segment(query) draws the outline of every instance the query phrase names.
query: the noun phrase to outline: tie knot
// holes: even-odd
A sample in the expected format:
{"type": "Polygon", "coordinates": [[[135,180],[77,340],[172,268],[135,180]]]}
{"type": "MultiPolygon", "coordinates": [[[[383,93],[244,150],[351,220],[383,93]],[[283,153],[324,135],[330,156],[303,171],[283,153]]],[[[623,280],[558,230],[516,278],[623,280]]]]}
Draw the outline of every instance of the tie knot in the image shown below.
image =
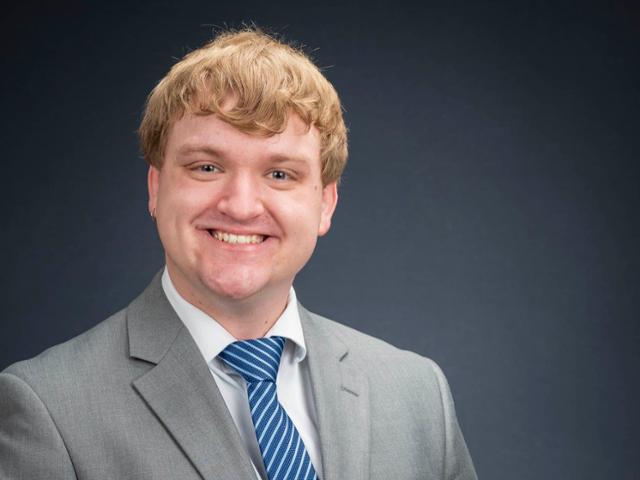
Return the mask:
{"type": "Polygon", "coordinates": [[[285,341],[284,337],[268,337],[234,342],[227,346],[219,355],[222,360],[241,375],[247,383],[254,383],[266,381],[275,382],[285,341]]]}

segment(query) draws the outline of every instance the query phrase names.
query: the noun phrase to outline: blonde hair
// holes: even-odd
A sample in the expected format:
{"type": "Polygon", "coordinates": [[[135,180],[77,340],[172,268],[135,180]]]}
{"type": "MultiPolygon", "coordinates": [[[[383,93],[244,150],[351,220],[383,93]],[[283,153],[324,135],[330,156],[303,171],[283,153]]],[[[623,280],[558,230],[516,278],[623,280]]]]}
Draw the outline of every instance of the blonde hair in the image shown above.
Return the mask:
{"type": "Polygon", "coordinates": [[[148,163],[158,168],[162,167],[168,134],[174,122],[187,112],[202,114],[214,114],[245,133],[267,137],[284,131],[288,115],[293,111],[309,126],[314,126],[320,131],[322,179],[324,185],[339,180],[347,161],[347,133],[338,96],[334,88],[307,56],[303,52],[256,29],[252,28],[239,31],[229,31],[219,34],[215,39],[187,55],[175,65],[150,93],[138,133],[143,155],[148,163]],[[223,108],[224,104],[230,97],[234,100],[231,108],[223,108]]]}

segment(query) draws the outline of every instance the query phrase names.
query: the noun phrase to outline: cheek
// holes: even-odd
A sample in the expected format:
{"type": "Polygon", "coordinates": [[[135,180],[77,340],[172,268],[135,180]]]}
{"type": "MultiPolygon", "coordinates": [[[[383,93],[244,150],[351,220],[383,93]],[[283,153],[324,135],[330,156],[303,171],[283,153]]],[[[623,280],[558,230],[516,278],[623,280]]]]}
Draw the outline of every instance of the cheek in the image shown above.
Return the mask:
{"type": "Polygon", "coordinates": [[[318,234],[318,228],[320,221],[321,206],[319,201],[311,201],[307,198],[302,201],[290,201],[285,204],[285,208],[281,209],[282,218],[286,218],[288,229],[291,234],[296,237],[299,241],[304,241],[306,245],[311,242],[315,244],[318,234]]]}
{"type": "Polygon", "coordinates": [[[202,203],[192,190],[188,192],[176,190],[165,192],[165,195],[159,197],[157,226],[160,238],[166,250],[172,251],[174,255],[183,256],[190,254],[198,244],[199,239],[193,234],[198,234],[192,225],[203,210],[202,203]]]}
{"type": "Polygon", "coordinates": [[[158,207],[164,210],[164,214],[168,217],[173,218],[173,221],[177,223],[184,221],[188,221],[196,215],[210,206],[214,197],[210,191],[202,187],[193,187],[185,188],[178,185],[172,185],[160,190],[158,198],[158,207]]]}

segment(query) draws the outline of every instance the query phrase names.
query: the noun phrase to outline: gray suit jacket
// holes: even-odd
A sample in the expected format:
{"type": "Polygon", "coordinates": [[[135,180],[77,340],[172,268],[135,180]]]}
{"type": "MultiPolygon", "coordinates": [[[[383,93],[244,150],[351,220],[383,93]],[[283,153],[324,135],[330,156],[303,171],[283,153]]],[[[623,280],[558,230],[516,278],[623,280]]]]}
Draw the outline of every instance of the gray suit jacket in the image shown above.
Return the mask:
{"type": "MultiPolygon", "coordinates": [[[[0,374],[0,479],[185,479],[253,480],[255,474],[225,403],[195,343],[165,298],[158,275],[144,292],[126,308],[89,331],[30,360],[15,364],[0,374]]],[[[458,424],[448,386],[440,369],[429,359],[404,351],[299,308],[308,352],[307,360],[316,404],[324,480],[409,479],[473,479],[477,478],[458,424]]]]}

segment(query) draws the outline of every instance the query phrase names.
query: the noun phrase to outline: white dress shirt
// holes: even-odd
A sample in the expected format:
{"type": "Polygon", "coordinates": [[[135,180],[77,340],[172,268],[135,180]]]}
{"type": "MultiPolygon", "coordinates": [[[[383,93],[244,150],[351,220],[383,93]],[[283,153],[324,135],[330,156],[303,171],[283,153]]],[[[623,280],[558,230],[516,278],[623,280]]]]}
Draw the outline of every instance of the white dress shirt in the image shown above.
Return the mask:
{"type": "MultiPolygon", "coordinates": [[[[231,415],[253,464],[258,479],[267,479],[249,408],[246,383],[242,377],[218,358],[218,354],[230,344],[237,340],[219,323],[199,309],[186,301],[176,290],[165,267],[162,277],[162,287],[171,305],[194,339],[207,364],[231,415]]],[[[278,399],[298,430],[318,476],[322,479],[320,444],[317,429],[317,420],[308,368],[305,361],[306,355],[306,348],[297,305],[295,290],[291,288],[286,309],[265,336],[282,336],[286,340],[276,381],[278,399]]]]}

